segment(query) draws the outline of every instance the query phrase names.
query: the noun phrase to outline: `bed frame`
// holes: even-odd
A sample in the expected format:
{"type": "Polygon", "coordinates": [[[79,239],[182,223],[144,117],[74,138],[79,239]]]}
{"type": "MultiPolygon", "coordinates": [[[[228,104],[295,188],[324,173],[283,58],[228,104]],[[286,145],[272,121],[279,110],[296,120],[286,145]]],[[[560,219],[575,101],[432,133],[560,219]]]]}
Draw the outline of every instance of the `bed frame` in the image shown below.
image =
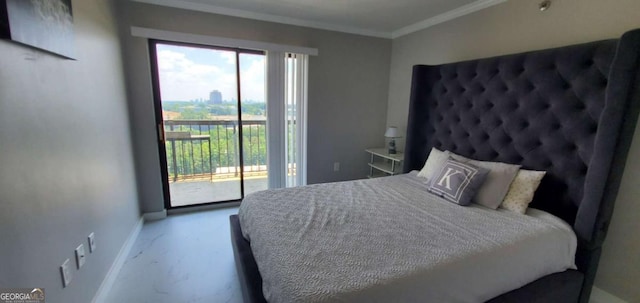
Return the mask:
{"type": "MultiPolygon", "coordinates": [[[[545,276],[523,287],[494,298],[488,302],[588,302],[602,248],[640,109],[640,30],[626,32],[621,38],[539,51],[434,66],[414,65],[405,151],[404,172],[421,169],[432,147],[477,159],[519,164],[528,169],[547,171],[531,206],[554,214],[572,225],[578,239],[576,261],[578,269],[545,276]]],[[[244,239],[237,216],[231,216],[231,234],[235,258],[245,302],[266,302],[262,294],[262,281],[248,241],[244,239]]]]}

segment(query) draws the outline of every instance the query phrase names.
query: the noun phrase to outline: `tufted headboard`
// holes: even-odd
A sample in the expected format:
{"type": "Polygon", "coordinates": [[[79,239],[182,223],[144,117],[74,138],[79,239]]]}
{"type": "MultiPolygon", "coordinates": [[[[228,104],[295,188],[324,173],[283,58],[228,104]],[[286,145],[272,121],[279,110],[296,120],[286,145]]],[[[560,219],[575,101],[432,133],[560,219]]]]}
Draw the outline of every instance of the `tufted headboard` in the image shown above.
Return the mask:
{"type": "Polygon", "coordinates": [[[626,33],[620,38],[552,49],[434,66],[420,65],[414,66],[405,151],[404,172],[422,168],[432,147],[453,152],[476,159],[520,164],[527,169],[548,171],[530,206],[558,215],[573,226],[579,240],[577,261],[580,272],[595,272],[601,246],[605,236],[640,107],[640,82],[638,57],[640,53],[640,29],[626,33]]]}

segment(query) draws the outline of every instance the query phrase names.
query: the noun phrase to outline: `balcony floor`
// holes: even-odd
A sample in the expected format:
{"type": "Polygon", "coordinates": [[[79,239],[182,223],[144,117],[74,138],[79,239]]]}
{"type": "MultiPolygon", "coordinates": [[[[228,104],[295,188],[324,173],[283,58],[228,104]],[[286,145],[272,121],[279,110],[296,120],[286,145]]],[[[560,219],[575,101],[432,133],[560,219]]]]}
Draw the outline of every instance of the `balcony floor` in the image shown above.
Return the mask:
{"type": "MultiPolygon", "coordinates": [[[[223,179],[189,180],[174,182],[170,182],[170,186],[171,204],[173,207],[221,201],[236,200],[240,199],[240,183],[238,178],[227,178],[223,179]]],[[[267,176],[260,176],[258,177],[251,177],[245,178],[245,195],[258,191],[265,190],[268,188],[267,176]]]]}

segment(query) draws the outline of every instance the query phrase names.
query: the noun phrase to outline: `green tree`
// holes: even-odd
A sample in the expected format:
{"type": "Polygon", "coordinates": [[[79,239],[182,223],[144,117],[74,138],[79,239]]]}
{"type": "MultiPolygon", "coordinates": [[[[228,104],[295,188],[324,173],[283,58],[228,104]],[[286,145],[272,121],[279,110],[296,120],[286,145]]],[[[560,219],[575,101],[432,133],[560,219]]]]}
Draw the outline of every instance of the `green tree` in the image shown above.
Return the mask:
{"type": "Polygon", "coordinates": [[[199,120],[209,119],[209,113],[204,108],[200,108],[196,109],[191,107],[186,107],[188,108],[184,108],[180,111],[181,117],[182,119],[186,119],[199,120]]]}

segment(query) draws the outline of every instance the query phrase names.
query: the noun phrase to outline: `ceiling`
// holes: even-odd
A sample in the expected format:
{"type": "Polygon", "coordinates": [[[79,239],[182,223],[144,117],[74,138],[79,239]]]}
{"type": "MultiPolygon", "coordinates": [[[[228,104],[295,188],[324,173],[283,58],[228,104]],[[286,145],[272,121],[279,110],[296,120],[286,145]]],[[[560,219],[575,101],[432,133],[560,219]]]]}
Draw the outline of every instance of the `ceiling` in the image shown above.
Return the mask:
{"type": "Polygon", "coordinates": [[[351,33],[386,38],[395,38],[507,1],[508,0],[132,0],[134,1],[227,15],[260,20],[351,33]]]}

